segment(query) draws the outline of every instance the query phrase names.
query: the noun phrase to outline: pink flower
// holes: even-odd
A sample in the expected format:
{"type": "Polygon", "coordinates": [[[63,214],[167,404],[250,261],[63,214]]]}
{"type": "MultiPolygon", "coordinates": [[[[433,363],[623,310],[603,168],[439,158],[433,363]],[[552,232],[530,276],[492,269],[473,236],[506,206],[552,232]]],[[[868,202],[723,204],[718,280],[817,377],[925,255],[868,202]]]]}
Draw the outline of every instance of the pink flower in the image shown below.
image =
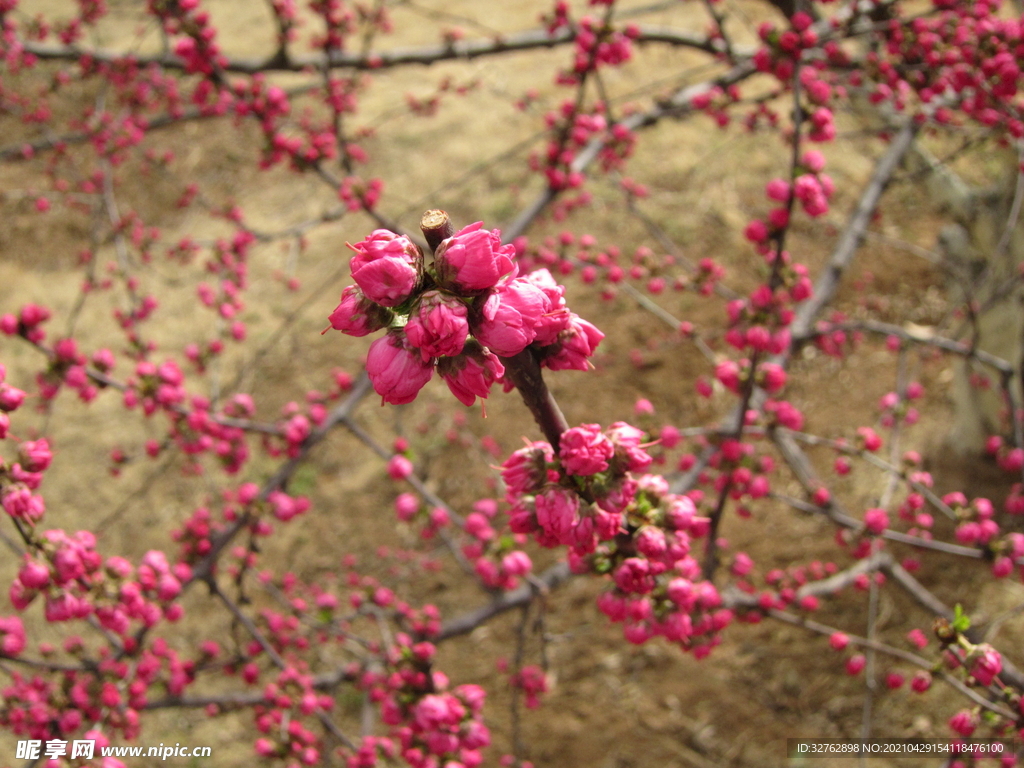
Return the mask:
{"type": "Polygon", "coordinates": [[[44,616],[48,622],[58,622],[67,621],[78,618],[83,618],[91,613],[92,608],[88,602],[68,593],[47,596],[44,611],[44,616]]]}
{"type": "Polygon", "coordinates": [[[602,431],[598,424],[585,424],[578,427],[572,428],[563,433],[560,440],[559,456],[567,472],[576,475],[591,475],[607,470],[615,449],[613,443],[602,431]]]}
{"type": "Polygon", "coordinates": [[[352,277],[369,299],[385,307],[392,307],[403,303],[412,293],[418,284],[422,268],[422,251],[407,237],[379,228],[363,241],[349,247],[356,252],[350,263],[352,277]]]}
{"type": "Polygon", "coordinates": [[[741,577],[748,575],[752,571],[754,564],[752,559],[744,552],[739,552],[735,555],[731,570],[734,574],[741,577]]]}
{"type": "Polygon", "coordinates": [[[50,573],[48,568],[45,564],[35,560],[27,560],[19,571],[18,576],[19,581],[26,587],[30,589],[40,589],[46,586],[50,580],[50,573]]]}
{"type": "Polygon", "coordinates": [[[651,526],[644,526],[635,537],[637,551],[641,554],[650,559],[655,560],[659,560],[664,557],[668,549],[666,537],[662,529],[651,526]]]}
{"type": "Polygon", "coordinates": [[[861,427],[857,429],[858,439],[866,450],[872,452],[878,451],[882,444],[882,440],[873,429],[866,427],[861,427]]]}
{"type": "Polygon", "coordinates": [[[572,530],[578,521],[579,498],[575,493],[556,487],[547,490],[535,497],[535,504],[537,521],[539,525],[547,534],[561,543],[570,543],[572,530]]]}
{"type": "Polygon", "coordinates": [[[455,297],[435,291],[429,291],[421,296],[419,304],[411,315],[405,329],[406,335],[411,345],[419,349],[424,357],[453,357],[462,352],[468,335],[467,308],[465,304],[455,297]]]}
{"type": "Polygon", "coordinates": [[[971,669],[971,674],[981,685],[986,686],[991,684],[994,677],[1000,673],[1002,669],[1001,655],[991,646],[987,644],[982,644],[975,649],[975,653],[979,654],[971,669]]]}
{"type": "Polygon", "coordinates": [[[33,495],[29,489],[23,485],[18,484],[7,487],[2,498],[2,506],[11,517],[29,522],[34,522],[40,519],[45,511],[45,504],[41,497],[33,495]]]}
{"type": "Polygon", "coordinates": [[[801,162],[807,168],[814,173],[819,173],[825,168],[825,159],[821,152],[814,150],[809,150],[803,154],[801,162]]]}
{"type": "Polygon", "coordinates": [[[974,732],[979,723],[978,715],[968,710],[961,710],[952,716],[949,721],[949,725],[952,730],[965,738],[969,738],[974,732]]]}
{"type": "Polygon", "coordinates": [[[645,594],[651,592],[654,587],[654,576],[650,573],[650,563],[642,558],[632,557],[624,560],[616,570],[614,574],[615,583],[623,592],[637,594],[645,594]]]}
{"type": "Polygon", "coordinates": [[[501,286],[488,296],[483,306],[481,320],[473,325],[473,334],[482,343],[498,355],[510,357],[522,351],[535,339],[539,321],[547,306],[546,298],[542,290],[523,278],[518,278],[501,286]]]}
{"type": "Polygon", "coordinates": [[[168,573],[160,576],[157,587],[157,595],[160,600],[165,602],[172,600],[180,594],[181,590],[181,583],[172,574],[168,573]]]}
{"type": "Polygon", "coordinates": [[[476,397],[487,399],[491,386],[504,375],[505,369],[498,357],[480,346],[478,342],[471,341],[466,344],[464,353],[456,357],[442,358],[438,365],[438,371],[455,397],[466,406],[473,406],[476,397]]]}
{"type": "Polygon", "coordinates": [[[540,269],[532,272],[523,279],[540,289],[544,296],[544,311],[537,323],[534,343],[540,346],[545,346],[553,344],[557,341],[559,333],[565,330],[571,317],[570,311],[566,308],[564,298],[564,287],[558,284],[547,269],[540,269]]]}
{"type": "Polygon", "coordinates": [[[506,554],[502,559],[502,567],[507,574],[514,576],[522,576],[530,572],[532,568],[532,562],[528,554],[520,550],[515,550],[506,554]]]}
{"type": "Polygon", "coordinates": [[[499,230],[482,230],[482,222],[477,222],[464,228],[439,246],[435,255],[435,265],[439,283],[463,291],[481,291],[495,286],[501,277],[510,273],[513,268],[512,258],[516,252],[513,245],[502,245],[499,230]]]}
{"type": "Polygon", "coordinates": [[[644,472],[654,460],[641,446],[645,433],[641,430],[625,422],[620,421],[612,424],[606,432],[615,449],[616,459],[629,472],[644,472]]]}
{"type": "Polygon", "coordinates": [[[919,693],[925,693],[931,686],[932,679],[929,672],[924,670],[920,670],[916,672],[911,681],[911,687],[914,692],[919,693]]]}
{"type": "Polygon", "coordinates": [[[419,510],[420,505],[419,500],[413,493],[402,493],[396,498],[395,505],[396,514],[400,520],[407,522],[411,520],[419,510]]]}
{"type": "Polygon", "coordinates": [[[423,361],[418,353],[407,348],[404,344],[404,337],[396,333],[392,333],[373,342],[368,353],[366,365],[367,373],[376,392],[381,395],[383,401],[394,404],[402,404],[412,402],[421,388],[429,381],[433,372],[433,361],[423,361]]]}
{"type": "Polygon", "coordinates": [[[543,360],[543,365],[551,370],[577,370],[586,371],[590,369],[589,359],[605,335],[590,323],[570,312],[569,320],[564,330],[559,333],[557,342],[545,348],[546,356],[543,360]]]}
{"type": "Polygon", "coordinates": [[[4,383],[0,385],[0,411],[9,412],[17,410],[23,402],[26,396],[26,392],[4,383]]]}
{"type": "Polygon", "coordinates": [[[760,371],[765,389],[770,393],[775,393],[785,385],[787,378],[786,371],[779,365],[772,363],[765,363],[760,366],[760,371]]]}
{"type": "Polygon", "coordinates": [[[466,684],[460,686],[455,689],[455,693],[470,710],[475,714],[479,715],[482,711],[486,698],[486,692],[481,686],[473,684],[466,684]]]}
{"type": "Polygon", "coordinates": [[[848,675],[854,676],[860,673],[864,668],[866,664],[866,657],[862,654],[857,654],[849,658],[846,664],[846,671],[848,675]]]}
{"type": "Polygon", "coordinates": [[[351,336],[361,337],[387,326],[392,316],[388,310],[369,300],[358,286],[346,286],[341,295],[340,303],[328,318],[333,328],[351,336]]]}
{"type": "Polygon", "coordinates": [[[387,468],[387,472],[392,479],[401,480],[410,476],[413,472],[413,464],[409,459],[400,454],[396,454],[388,461],[387,468]]]}
{"type": "Polygon", "coordinates": [[[550,478],[547,466],[555,460],[551,446],[546,442],[538,441],[514,452],[502,465],[501,470],[502,478],[506,486],[506,497],[512,504],[520,495],[536,493],[550,478]]]}
{"type": "Polygon", "coordinates": [[[830,645],[834,650],[839,651],[844,650],[847,646],[849,642],[849,638],[845,633],[839,632],[835,632],[830,635],[829,641],[830,645]]]}
{"type": "Polygon", "coordinates": [[[417,726],[424,730],[432,730],[443,724],[450,719],[450,710],[448,704],[442,696],[431,694],[427,694],[414,707],[414,720],[417,726]]]}
{"type": "Polygon", "coordinates": [[[639,416],[642,415],[649,415],[654,413],[654,405],[647,399],[641,398],[636,401],[634,408],[634,413],[639,416]]]}
{"type": "Polygon", "coordinates": [[[886,684],[889,689],[895,690],[901,688],[905,681],[904,677],[901,673],[893,671],[887,674],[886,679],[886,684]]]}
{"type": "Polygon", "coordinates": [[[927,646],[928,640],[924,633],[919,629],[915,628],[908,632],[907,637],[908,641],[912,644],[919,650],[927,646]]]}
{"type": "Polygon", "coordinates": [[[0,617],[0,654],[12,658],[20,654],[26,646],[26,637],[21,618],[14,616],[9,617],[0,617]]]}
{"type": "Polygon", "coordinates": [[[872,534],[879,535],[889,526],[889,518],[887,513],[884,509],[878,508],[867,509],[864,515],[864,521],[866,529],[872,534]]]}
{"type": "Polygon", "coordinates": [[[42,472],[48,468],[52,459],[52,454],[47,440],[44,438],[34,441],[26,441],[21,444],[20,449],[21,462],[24,469],[30,472],[42,472]]]}
{"type": "Polygon", "coordinates": [[[731,392],[738,393],[741,385],[741,370],[739,365],[736,361],[730,360],[726,360],[717,365],[715,371],[715,376],[722,385],[731,392]]]}

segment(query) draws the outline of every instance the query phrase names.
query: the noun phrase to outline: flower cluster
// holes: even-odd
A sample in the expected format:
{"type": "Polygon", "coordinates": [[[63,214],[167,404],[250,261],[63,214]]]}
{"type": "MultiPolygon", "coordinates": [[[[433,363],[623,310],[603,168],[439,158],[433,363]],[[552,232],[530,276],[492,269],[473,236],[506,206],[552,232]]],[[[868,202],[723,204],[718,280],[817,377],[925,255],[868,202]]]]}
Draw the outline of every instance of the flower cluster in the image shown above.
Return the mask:
{"type": "Polygon", "coordinates": [[[502,244],[498,230],[485,230],[480,221],[461,230],[438,245],[432,265],[426,265],[421,249],[406,236],[379,229],[352,248],[351,273],[356,284],[343,289],[340,303],[329,318],[332,328],[353,336],[364,336],[385,328],[388,334],[372,343],[365,364],[373,386],[386,403],[410,403],[437,370],[457,399],[467,405],[487,396],[493,383],[502,381],[506,368],[500,359],[512,357],[532,346],[542,365],[553,370],[586,370],[603,333],[565,307],[564,287],[557,284],[547,269],[518,277],[514,246],[502,244]]]}
{"type": "MultiPolygon", "coordinates": [[[[397,633],[393,647],[388,653],[388,670],[379,672],[366,672],[360,684],[369,691],[372,700],[379,702],[382,720],[392,728],[392,736],[400,750],[401,757],[413,768],[443,765],[459,765],[472,768],[482,763],[481,749],[490,744],[490,732],[481,719],[486,692],[477,685],[461,685],[449,691],[447,676],[430,668],[436,649],[431,642],[416,642],[405,633],[397,633]]],[[[373,750],[370,754],[353,756],[348,762],[352,767],[377,765],[373,759],[377,748],[385,745],[375,739],[371,744],[373,750]]]]}
{"type": "Polygon", "coordinates": [[[536,665],[526,665],[510,676],[510,685],[523,691],[526,707],[532,709],[539,707],[541,696],[549,691],[549,685],[547,676],[543,669],[536,665]]]}
{"type": "Polygon", "coordinates": [[[717,633],[732,621],[732,612],[721,608],[721,597],[712,583],[702,579],[700,565],[690,554],[691,541],[709,533],[709,518],[699,516],[692,498],[672,493],[661,475],[640,474],[652,464],[641,430],[621,421],[604,430],[598,424],[585,424],[563,432],[557,454],[547,442],[535,442],[513,453],[502,465],[512,532],[532,535],[544,547],[568,546],[570,567],[577,573],[609,574],[615,586],[599,598],[598,607],[613,621],[623,623],[626,639],[639,644],[659,634],[702,656],[718,641],[717,633]]]}

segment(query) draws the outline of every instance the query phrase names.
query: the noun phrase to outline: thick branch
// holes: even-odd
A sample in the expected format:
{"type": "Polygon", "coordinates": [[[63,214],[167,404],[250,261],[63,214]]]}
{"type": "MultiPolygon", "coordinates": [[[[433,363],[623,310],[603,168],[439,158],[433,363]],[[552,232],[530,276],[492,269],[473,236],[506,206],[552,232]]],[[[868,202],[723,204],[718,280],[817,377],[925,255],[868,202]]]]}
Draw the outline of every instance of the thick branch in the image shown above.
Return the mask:
{"type": "Polygon", "coordinates": [[[505,377],[515,385],[553,449],[558,452],[561,434],[568,429],[568,424],[557,403],[546,387],[539,364],[531,349],[527,348],[515,356],[501,358],[505,368],[505,377]]]}

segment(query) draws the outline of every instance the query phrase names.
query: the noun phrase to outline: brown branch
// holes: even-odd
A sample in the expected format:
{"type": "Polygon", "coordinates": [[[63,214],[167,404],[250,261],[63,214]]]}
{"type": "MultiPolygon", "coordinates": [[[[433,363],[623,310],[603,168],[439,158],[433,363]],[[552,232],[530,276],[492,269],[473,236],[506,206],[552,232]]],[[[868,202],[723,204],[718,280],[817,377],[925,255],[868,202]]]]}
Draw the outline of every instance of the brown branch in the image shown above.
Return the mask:
{"type": "MultiPolygon", "coordinates": [[[[369,379],[364,373],[355,384],[348,398],[333,410],[324,423],[311,432],[300,446],[298,454],[284,463],[272,477],[262,486],[258,499],[263,501],[275,490],[283,488],[314,446],[323,440],[332,429],[345,420],[371,389],[369,379]]],[[[247,509],[233,524],[214,539],[210,551],[193,569],[191,576],[183,585],[183,590],[197,581],[205,581],[210,578],[213,569],[221,553],[242,529],[253,523],[254,515],[247,509]]]]}
{"type": "Polygon", "coordinates": [[[500,358],[505,367],[505,377],[515,385],[538,425],[557,455],[559,448],[561,434],[568,429],[568,424],[557,403],[547,388],[538,362],[532,350],[528,347],[514,356],[500,358]]]}
{"type": "MultiPolygon", "coordinates": [[[[545,29],[528,30],[496,38],[448,42],[438,45],[360,52],[335,51],[298,56],[281,57],[278,52],[263,58],[227,58],[221,71],[248,74],[276,71],[302,72],[310,70],[338,69],[377,70],[406,65],[428,65],[449,60],[469,60],[485,56],[558,47],[575,42],[576,30],[565,28],[552,33],[545,29]]],[[[141,66],[156,64],[168,69],[185,70],[185,61],[170,53],[128,56],[116,51],[49,44],[23,40],[21,44],[25,51],[45,60],[77,60],[83,57],[102,63],[118,63],[130,59],[141,66]]],[[[675,30],[641,25],[637,43],[658,43],[701,50],[711,54],[722,52],[722,44],[702,36],[675,30]]]]}
{"type": "Polygon", "coordinates": [[[882,195],[902,160],[911,147],[919,127],[915,121],[908,120],[891,143],[887,151],[878,162],[872,175],[858,202],[857,206],[833,251],[828,263],[815,284],[813,296],[801,304],[791,327],[793,339],[806,335],[812,327],[815,319],[821,311],[834,297],[842,277],[860,246],[882,195]]]}
{"type": "MultiPolygon", "coordinates": [[[[933,670],[933,664],[923,657],[887,644],[850,634],[845,632],[851,644],[873,650],[908,662],[928,671],[933,670]]],[[[1017,716],[1005,708],[987,699],[946,671],[939,671],[938,675],[948,684],[984,708],[1015,722],[1017,716]]],[[[766,612],[769,617],[825,635],[832,635],[840,630],[785,611],[772,609],[766,612]]]]}
{"type": "Polygon", "coordinates": [[[535,578],[515,589],[501,594],[489,604],[463,614],[449,621],[444,622],[439,633],[430,639],[434,642],[441,642],[452,637],[467,634],[492,618],[505,612],[530,602],[542,591],[548,591],[558,587],[570,579],[572,575],[567,562],[560,562],[546,570],[535,578]]]}

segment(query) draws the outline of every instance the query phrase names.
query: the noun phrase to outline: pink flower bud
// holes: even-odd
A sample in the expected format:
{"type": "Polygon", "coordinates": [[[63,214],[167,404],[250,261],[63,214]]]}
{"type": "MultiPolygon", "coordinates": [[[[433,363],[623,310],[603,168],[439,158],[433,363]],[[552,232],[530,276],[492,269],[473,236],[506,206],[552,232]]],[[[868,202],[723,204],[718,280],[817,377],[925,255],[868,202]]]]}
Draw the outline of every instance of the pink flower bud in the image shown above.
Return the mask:
{"type": "Polygon", "coordinates": [[[578,475],[591,475],[607,470],[615,449],[611,441],[603,432],[599,424],[587,424],[567,430],[561,437],[559,452],[563,465],[568,473],[578,475]]]}
{"type": "Polygon", "coordinates": [[[866,664],[866,657],[862,654],[856,654],[846,661],[846,671],[849,676],[854,676],[860,673],[864,668],[866,664]]]}
{"type": "Polygon", "coordinates": [[[473,335],[494,353],[506,357],[510,357],[522,351],[535,339],[538,325],[547,305],[545,295],[540,289],[524,278],[518,278],[501,286],[488,296],[483,306],[481,320],[473,325],[473,335]]]}
{"type": "Polygon", "coordinates": [[[878,508],[865,510],[864,521],[866,529],[871,533],[877,535],[881,534],[889,525],[889,518],[887,513],[884,509],[878,508]]]}
{"type": "Polygon", "coordinates": [[[12,517],[30,522],[34,522],[40,518],[46,510],[42,497],[34,496],[29,488],[24,485],[19,483],[5,487],[2,504],[5,511],[12,517]]]}
{"type": "Polygon", "coordinates": [[[381,395],[383,401],[395,404],[402,404],[412,402],[421,388],[429,381],[433,372],[433,363],[423,361],[420,355],[406,347],[404,336],[393,333],[373,342],[368,353],[366,365],[367,373],[376,392],[381,395]]]}
{"type": "Polygon", "coordinates": [[[358,244],[348,246],[357,253],[350,262],[351,275],[367,298],[385,307],[392,307],[403,303],[414,291],[419,281],[422,270],[422,252],[408,237],[380,229],[358,244]]]}
{"type": "Polygon", "coordinates": [[[931,686],[932,679],[930,673],[924,670],[920,670],[916,672],[911,681],[911,689],[917,693],[925,693],[931,686]]]}
{"type": "Polygon", "coordinates": [[[949,725],[952,730],[965,738],[969,738],[973,734],[979,723],[979,718],[976,714],[968,710],[961,710],[952,716],[949,721],[949,725]]]}
{"type": "Polygon", "coordinates": [[[523,576],[530,572],[532,568],[532,561],[526,553],[520,550],[515,550],[505,555],[502,559],[502,567],[508,575],[517,576],[523,576]]]}
{"type": "Polygon", "coordinates": [[[392,479],[399,480],[405,479],[411,475],[413,471],[413,466],[411,461],[403,455],[396,454],[388,461],[387,468],[387,472],[392,479]]]}
{"type": "Polygon", "coordinates": [[[645,594],[651,592],[654,587],[654,577],[651,571],[649,562],[643,558],[631,557],[624,560],[615,571],[614,580],[619,589],[626,593],[639,594],[645,594]]]}
{"type": "Polygon", "coordinates": [[[47,440],[43,438],[35,441],[26,441],[21,444],[19,451],[23,468],[30,472],[42,472],[48,468],[52,459],[52,454],[47,440]]]}
{"type": "Polygon", "coordinates": [[[538,524],[547,534],[561,543],[570,543],[570,535],[573,528],[579,520],[578,516],[579,498],[575,493],[556,487],[551,487],[535,497],[536,516],[538,524]]]}
{"type": "Polygon", "coordinates": [[[44,564],[34,560],[28,560],[19,571],[18,576],[19,581],[26,587],[30,589],[41,589],[49,583],[50,579],[50,573],[48,567],[44,564]]]}
{"type": "Polygon", "coordinates": [[[525,276],[526,281],[540,289],[544,298],[544,310],[535,327],[536,333],[535,344],[539,346],[547,346],[557,342],[559,334],[567,328],[572,315],[565,306],[564,295],[564,287],[558,284],[547,269],[538,269],[525,276]]]}
{"type": "Polygon", "coordinates": [[[603,333],[590,323],[571,312],[569,319],[564,330],[560,332],[556,343],[544,348],[546,356],[542,360],[544,366],[552,370],[577,370],[586,371],[591,368],[589,360],[604,337],[603,333]]]}
{"type": "Polygon", "coordinates": [[[435,265],[439,282],[444,286],[463,291],[481,291],[495,286],[501,277],[510,273],[513,268],[512,258],[516,253],[513,245],[502,245],[499,230],[482,230],[482,222],[477,222],[462,229],[452,237],[441,243],[435,254],[435,265]]]}
{"type": "Polygon", "coordinates": [[[993,565],[992,571],[994,576],[997,578],[1004,578],[1010,575],[1013,571],[1013,561],[1011,558],[1003,556],[996,559],[993,565]]]}
{"type": "Polygon", "coordinates": [[[660,528],[650,526],[646,526],[638,532],[635,539],[637,550],[639,553],[652,560],[659,560],[666,554],[668,547],[665,534],[660,528]]]}
{"type": "Polygon", "coordinates": [[[740,368],[739,364],[731,360],[726,360],[717,365],[715,371],[715,376],[722,385],[731,392],[738,393],[740,388],[740,368]]]}
{"type": "Polygon", "coordinates": [[[9,412],[15,411],[21,406],[26,396],[26,392],[4,383],[0,385],[0,411],[9,412]]]}
{"type": "Polygon", "coordinates": [[[440,695],[428,694],[421,699],[415,706],[413,715],[415,724],[424,730],[433,730],[446,723],[450,717],[449,708],[445,700],[440,695]]]}
{"type": "Polygon", "coordinates": [[[849,638],[845,633],[839,632],[834,632],[829,639],[830,646],[835,650],[838,651],[844,650],[847,646],[849,642],[849,638]]]}
{"type": "Polygon", "coordinates": [[[787,379],[787,375],[784,369],[779,365],[772,363],[765,363],[760,366],[760,371],[763,381],[763,385],[769,393],[774,393],[781,389],[785,384],[787,379]]]}
{"type": "Polygon", "coordinates": [[[978,646],[974,653],[978,654],[970,671],[972,676],[983,686],[987,686],[991,684],[995,676],[1001,672],[1002,668],[1001,656],[991,645],[983,644],[978,646]]]}
{"type": "MultiPolygon", "coordinates": [[[[784,202],[788,200],[790,189],[789,183],[780,178],[775,178],[768,182],[765,189],[765,192],[768,198],[777,202],[784,202]]],[[[756,239],[764,239],[763,237],[756,239]]]]}
{"type": "Polygon", "coordinates": [[[391,319],[393,313],[369,300],[358,286],[347,286],[342,292],[339,304],[329,317],[331,327],[351,336],[361,337],[387,326],[391,319]]]}
{"type": "Polygon", "coordinates": [[[874,430],[868,427],[860,427],[857,431],[859,440],[867,451],[874,452],[880,449],[882,443],[881,439],[874,430]]]}
{"type": "Polygon", "coordinates": [[[14,616],[9,617],[0,617],[0,653],[8,657],[15,657],[21,653],[26,646],[26,637],[21,618],[14,616]]]}
{"type": "Polygon", "coordinates": [[[731,570],[733,574],[742,577],[747,575],[752,571],[754,564],[752,559],[745,552],[738,552],[735,556],[731,570]]]}
{"type": "Polygon", "coordinates": [[[407,522],[411,520],[419,510],[420,503],[418,497],[411,493],[403,493],[398,496],[395,502],[395,506],[396,514],[400,520],[407,522]]]}
{"type": "Polygon", "coordinates": [[[476,397],[487,399],[491,386],[504,375],[505,369],[497,356],[481,346],[478,342],[471,340],[466,343],[463,353],[456,357],[441,358],[438,363],[438,371],[456,398],[466,406],[473,406],[476,397]]]}
{"type": "Polygon", "coordinates": [[[549,480],[549,471],[546,466],[555,460],[551,446],[545,442],[538,441],[513,453],[502,465],[501,470],[502,478],[506,486],[506,498],[512,503],[523,494],[535,494],[549,480]]]}
{"type": "Polygon", "coordinates": [[[919,650],[927,646],[928,640],[924,633],[919,629],[916,628],[907,633],[907,639],[919,650]]]}
{"type": "Polygon", "coordinates": [[[419,303],[411,315],[405,329],[406,335],[411,346],[419,349],[424,357],[456,356],[462,352],[469,331],[467,319],[467,306],[455,297],[435,291],[429,291],[421,296],[419,303]]]}
{"type": "Polygon", "coordinates": [[[158,581],[157,590],[157,595],[160,600],[166,602],[172,600],[180,594],[181,590],[181,585],[177,578],[168,573],[161,576],[158,581]]]}

